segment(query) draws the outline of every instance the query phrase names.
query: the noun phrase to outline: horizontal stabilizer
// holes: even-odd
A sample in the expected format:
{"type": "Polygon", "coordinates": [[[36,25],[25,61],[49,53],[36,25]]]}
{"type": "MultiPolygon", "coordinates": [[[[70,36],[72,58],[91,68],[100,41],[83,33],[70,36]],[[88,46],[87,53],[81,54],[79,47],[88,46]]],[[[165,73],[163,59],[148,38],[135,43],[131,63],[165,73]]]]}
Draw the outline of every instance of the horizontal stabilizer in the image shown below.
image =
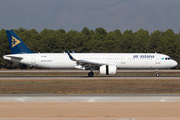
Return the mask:
{"type": "Polygon", "coordinates": [[[10,55],[4,55],[3,58],[7,60],[22,60],[24,58],[21,56],[17,56],[12,54],[10,55]]]}

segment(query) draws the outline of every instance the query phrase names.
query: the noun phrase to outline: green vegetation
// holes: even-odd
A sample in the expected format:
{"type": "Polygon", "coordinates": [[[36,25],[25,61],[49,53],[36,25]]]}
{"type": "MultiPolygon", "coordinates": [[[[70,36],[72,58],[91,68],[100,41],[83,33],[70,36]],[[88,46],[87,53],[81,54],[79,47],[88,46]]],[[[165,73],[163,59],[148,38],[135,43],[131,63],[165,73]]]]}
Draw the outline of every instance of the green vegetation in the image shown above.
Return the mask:
{"type": "MultiPolygon", "coordinates": [[[[39,33],[34,29],[29,30],[22,28],[16,29],[14,30],[17,34],[25,43],[31,50],[35,52],[48,53],[61,53],[66,50],[73,50],[78,53],[78,52],[83,53],[92,53],[90,52],[99,53],[152,53],[156,52],[166,54],[170,56],[178,62],[180,62],[180,34],[174,34],[173,30],[169,29],[165,32],[157,30],[152,33],[150,33],[146,30],[141,29],[134,33],[132,30],[126,30],[123,34],[119,29],[109,32],[102,28],[98,28],[94,30],[90,30],[85,26],[81,32],[73,30],[67,32],[63,29],[55,30],[51,30],[45,29],[39,33]]],[[[10,50],[9,45],[6,34],[6,32],[3,28],[0,32],[0,69],[3,68],[13,69],[20,68],[27,68],[27,67],[3,59],[3,55],[10,54],[10,50]]]]}

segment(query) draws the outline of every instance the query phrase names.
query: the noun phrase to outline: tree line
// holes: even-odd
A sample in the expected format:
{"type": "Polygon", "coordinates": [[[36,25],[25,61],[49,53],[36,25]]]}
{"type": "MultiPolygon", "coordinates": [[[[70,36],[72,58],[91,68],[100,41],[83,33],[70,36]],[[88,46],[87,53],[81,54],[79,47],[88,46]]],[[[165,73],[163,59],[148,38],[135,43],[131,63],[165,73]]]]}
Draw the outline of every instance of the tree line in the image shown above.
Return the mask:
{"type": "MultiPolygon", "coordinates": [[[[45,29],[40,32],[34,29],[27,30],[23,28],[15,29],[14,30],[16,33],[23,41],[33,52],[50,53],[61,53],[67,50],[72,50],[78,53],[152,53],[156,52],[168,55],[179,63],[180,61],[180,31],[179,34],[174,33],[172,29],[168,29],[168,30],[164,32],[158,30],[151,33],[147,30],[141,29],[135,32],[131,30],[127,30],[122,33],[119,29],[112,31],[108,32],[103,28],[97,28],[94,30],[89,30],[86,26],[79,32],[76,30],[71,30],[67,32],[63,29],[55,30],[45,29]]],[[[11,54],[9,44],[7,38],[6,32],[3,28],[0,32],[0,69],[4,68],[11,69],[23,68],[27,68],[26,66],[20,65],[17,63],[11,62],[3,59],[3,55],[11,54]]]]}

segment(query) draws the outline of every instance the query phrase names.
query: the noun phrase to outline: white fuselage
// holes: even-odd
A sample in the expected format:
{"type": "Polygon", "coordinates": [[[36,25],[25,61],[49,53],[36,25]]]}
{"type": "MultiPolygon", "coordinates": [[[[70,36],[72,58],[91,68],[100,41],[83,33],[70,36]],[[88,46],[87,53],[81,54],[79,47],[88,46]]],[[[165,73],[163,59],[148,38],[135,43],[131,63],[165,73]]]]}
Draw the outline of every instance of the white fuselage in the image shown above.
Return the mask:
{"type": "MultiPolygon", "coordinates": [[[[172,68],[177,66],[177,62],[173,60],[168,56],[163,54],[153,53],[71,53],[73,57],[80,60],[84,60],[101,63],[112,64],[116,64],[118,69],[159,69],[172,68]]],[[[5,55],[4,58],[5,59],[23,64],[30,65],[43,68],[64,69],[75,69],[77,65],[76,61],[72,61],[69,57],[67,53],[33,53],[31,54],[17,54],[5,55]]]]}

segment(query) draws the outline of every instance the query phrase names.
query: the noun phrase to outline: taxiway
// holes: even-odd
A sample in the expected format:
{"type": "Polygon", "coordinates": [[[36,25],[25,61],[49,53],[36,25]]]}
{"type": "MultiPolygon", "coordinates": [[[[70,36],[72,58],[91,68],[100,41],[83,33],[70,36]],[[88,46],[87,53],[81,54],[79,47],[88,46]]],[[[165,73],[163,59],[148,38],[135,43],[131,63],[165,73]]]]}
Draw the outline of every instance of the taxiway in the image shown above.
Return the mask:
{"type": "MultiPolygon", "coordinates": [[[[35,70],[37,69],[33,70],[0,70],[0,72],[10,72],[8,73],[14,72],[18,72],[16,73],[21,72],[88,72],[86,73],[90,72],[86,70],[80,70],[74,69],[74,70],[72,69],[68,70],[70,69],[56,69],[58,70],[47,69],[43,70],[45,69],[35,70]]],[[[153,72],[157,71],[153,69],[154,70],[127,70],[121,69],[123,70],[119,69],[118,68],[117,72],[153,72]]],[[[180,70],[159,70],[160,74],[162,72],[180,72],[180,70]]],[[[94,72],[99,72],[97,71],[96,71],[94,72]]]]}

